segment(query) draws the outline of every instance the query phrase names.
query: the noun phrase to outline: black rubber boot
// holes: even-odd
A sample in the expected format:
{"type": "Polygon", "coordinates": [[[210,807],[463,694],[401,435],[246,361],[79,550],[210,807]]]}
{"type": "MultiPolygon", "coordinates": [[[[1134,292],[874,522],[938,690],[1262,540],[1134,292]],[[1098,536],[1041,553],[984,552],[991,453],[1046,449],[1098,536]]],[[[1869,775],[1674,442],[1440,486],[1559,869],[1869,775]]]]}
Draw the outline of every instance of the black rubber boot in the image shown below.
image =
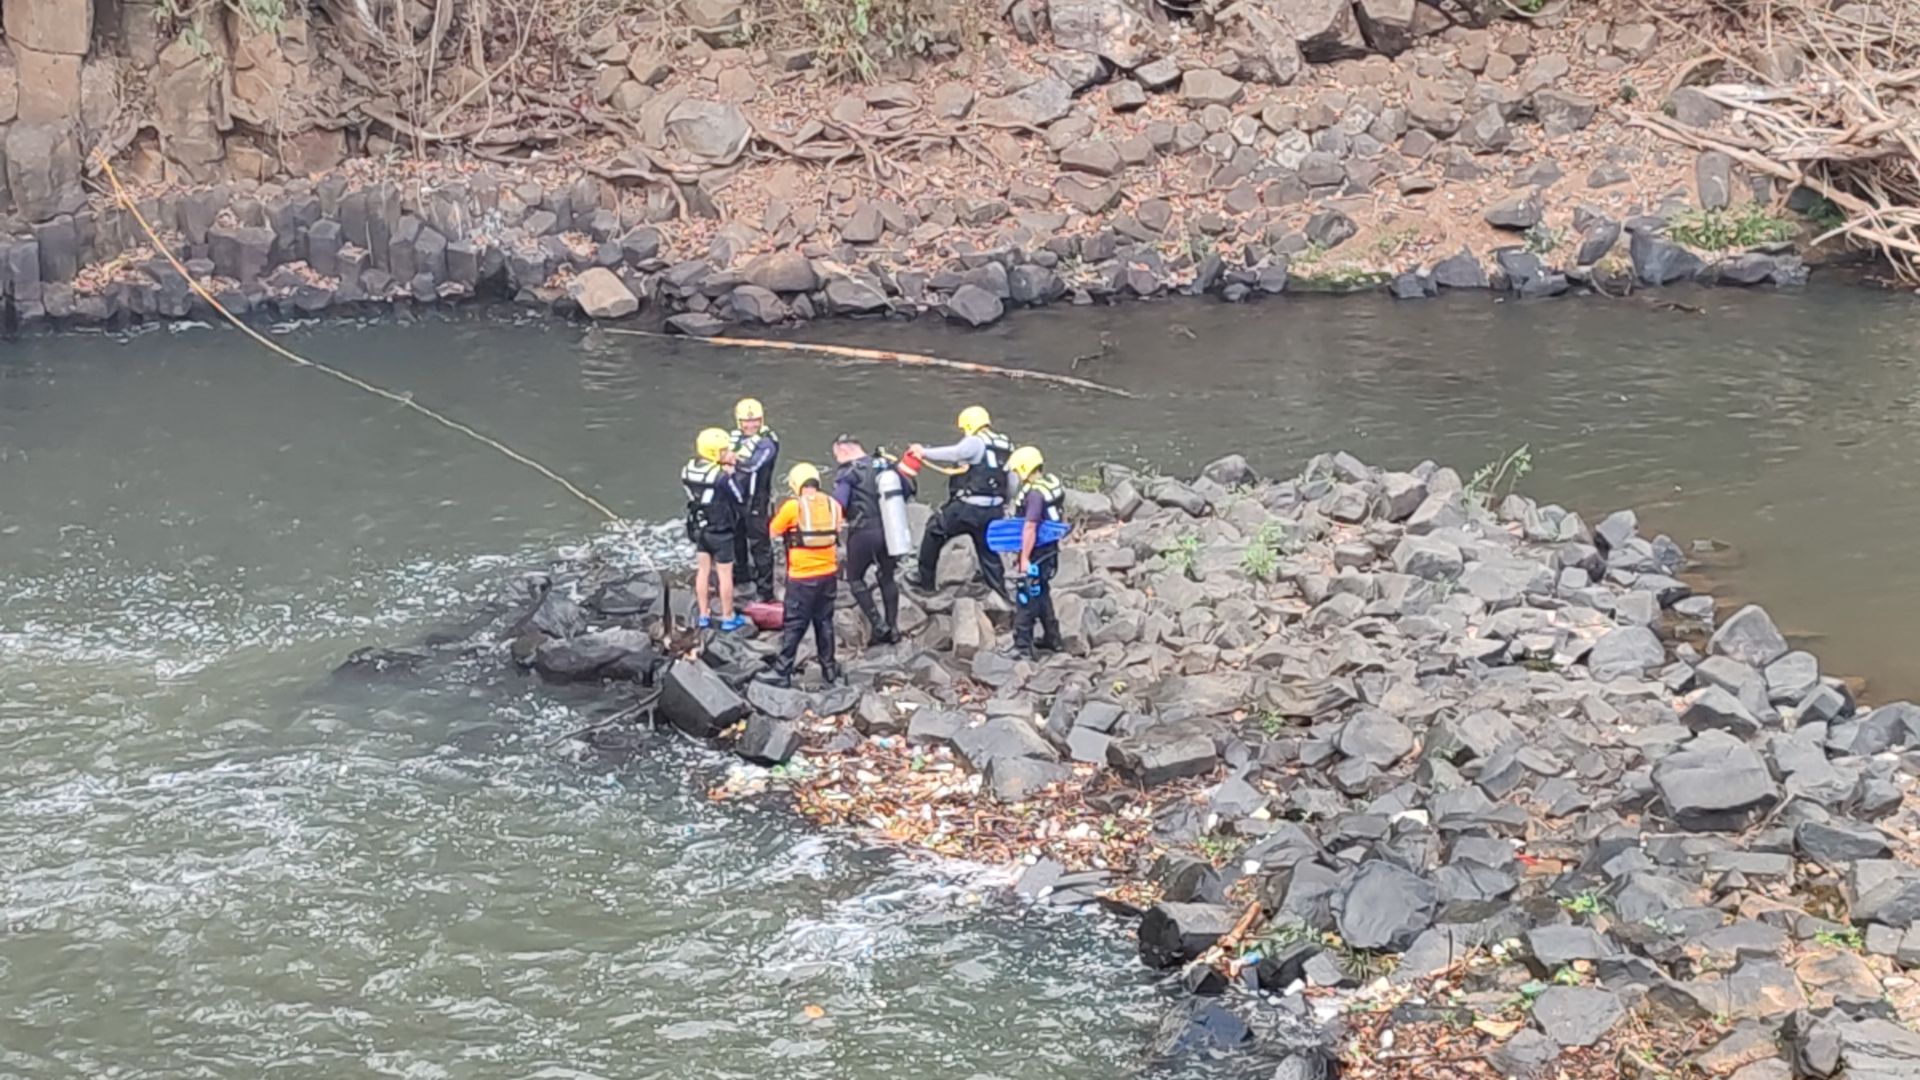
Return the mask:
{"type": "Polygon", "coordinates": [[[754,681],[764,684],[783,688],[792,688],[792,669],[783,665],[776,664],[755,676],[754,681]]]}
{"type": "Polygon", "coordinates": [[[829,685],[836,685],[841,682],[841,670],[837,664],[829,663],[821,663],[823,683],[829,685]]]}

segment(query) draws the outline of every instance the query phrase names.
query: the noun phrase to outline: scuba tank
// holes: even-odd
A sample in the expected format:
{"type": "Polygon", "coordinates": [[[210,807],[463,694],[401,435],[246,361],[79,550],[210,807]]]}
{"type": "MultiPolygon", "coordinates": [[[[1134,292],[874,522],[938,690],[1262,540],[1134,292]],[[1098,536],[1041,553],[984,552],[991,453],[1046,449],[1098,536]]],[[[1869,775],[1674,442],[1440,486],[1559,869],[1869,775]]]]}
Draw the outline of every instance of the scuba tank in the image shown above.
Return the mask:
{"type": "Polygon", "coordinates": [[[874,479],[879,495],[880,517],[888,555],[897,558],[904,557],[912,551],[911,531],[908,516],[905,485],[899,473],[893,467],[876,467],[874,479]]]}

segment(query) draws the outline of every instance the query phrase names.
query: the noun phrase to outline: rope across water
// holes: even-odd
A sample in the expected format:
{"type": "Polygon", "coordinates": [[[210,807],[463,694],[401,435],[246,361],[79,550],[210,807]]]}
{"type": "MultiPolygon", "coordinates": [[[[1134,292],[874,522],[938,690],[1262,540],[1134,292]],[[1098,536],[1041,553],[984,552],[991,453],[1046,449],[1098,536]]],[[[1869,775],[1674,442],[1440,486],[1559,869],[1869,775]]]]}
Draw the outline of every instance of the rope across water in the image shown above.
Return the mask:
{"type": "Polygon", "coordinates": [[[190,288],[233,326],[273,353],[297,365],[313,369],[356,388],[403,406],[449,429],[471,438],[548,479],[611,522],[619,523],[625,520],[605,504],[543,464],[462,422],[451,418],[417,402],[411,396],[388,390],[323,363],[300,356],[252,328],[224,307],[205,285],[194,276],[161,238],[123,186],[109,162],[100,156],[96,161],[111,187],[115,199],[132,217],[159,253],[188,284],[190,288]]]}

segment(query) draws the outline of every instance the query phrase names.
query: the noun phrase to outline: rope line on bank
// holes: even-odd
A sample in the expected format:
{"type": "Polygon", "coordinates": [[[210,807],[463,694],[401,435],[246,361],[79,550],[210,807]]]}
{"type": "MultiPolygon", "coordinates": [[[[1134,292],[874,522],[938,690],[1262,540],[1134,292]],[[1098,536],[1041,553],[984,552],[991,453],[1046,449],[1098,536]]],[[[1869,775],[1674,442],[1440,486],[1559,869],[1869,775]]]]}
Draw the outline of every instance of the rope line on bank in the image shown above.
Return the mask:
{"type": "Polygon", "coordinates": [[[1127,390],[1072,376],[1021,368],[947,359],[925,354],[828,344],[734,337],[698,337],[624,328],[604,327],[604,332],[616,335],[694,341],[717,347],[739,347],[801,352],[815,352],[857,362],[884,363],[936,367],[973,374],[996,375],[1009,378],[1043,381],[1078,389],[1132,399],[1138,396],[1127,390]]]}
{"type": "Polygon", "coordinates": [[[205,285],[193,275],[162,239],[140,211],[103,154],[95,159],[109,183],[116,201],[129,213],[161,255],[201,298],[230,323],[262,346],[296,365],[313,369],[354,387],[403,406],[449,429],[473,439],[552,481],[611,522],[621,523],[624,519],[603,503],[545,465],[462,422],[448,417],[413,400],[411,396],[388,390],[323,363],[300,356],[252,328],[224,307],[205,285]]]}

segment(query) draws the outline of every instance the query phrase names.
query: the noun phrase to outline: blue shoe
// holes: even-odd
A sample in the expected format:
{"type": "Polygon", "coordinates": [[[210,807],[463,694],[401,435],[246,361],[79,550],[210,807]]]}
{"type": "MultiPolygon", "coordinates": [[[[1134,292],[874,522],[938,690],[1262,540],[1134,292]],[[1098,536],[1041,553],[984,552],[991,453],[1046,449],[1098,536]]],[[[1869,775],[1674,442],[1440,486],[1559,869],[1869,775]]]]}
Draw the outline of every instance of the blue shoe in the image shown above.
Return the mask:
{"type": "Polygon", "coordinates": [[[725,620],[720,625],[720,630],[724,632],[732,632],[746,627],[748,620],[743,616],[737,614],[725,620]]]}
{"type": "Polygon", "coordinates": [[[710,616],[706,615],[702,615],[697,618],[696,628],[700,630],[706,630],[711,628],[712,624],[712,620],[710,616]]]}

